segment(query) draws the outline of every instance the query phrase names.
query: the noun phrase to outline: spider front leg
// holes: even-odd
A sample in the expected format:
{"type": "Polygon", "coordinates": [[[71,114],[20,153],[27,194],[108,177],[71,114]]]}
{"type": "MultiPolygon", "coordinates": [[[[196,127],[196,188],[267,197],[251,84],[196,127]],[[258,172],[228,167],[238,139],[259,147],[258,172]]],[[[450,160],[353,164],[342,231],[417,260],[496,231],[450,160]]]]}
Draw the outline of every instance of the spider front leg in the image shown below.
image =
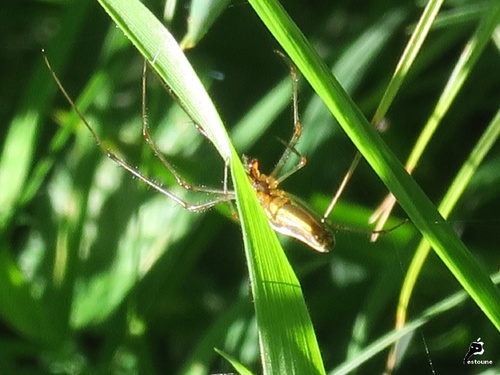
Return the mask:
{"type": "MultiPolygon", "coordinates": [[[[72,108],[90,132],[97,144],[108,157],[141,181],[166,196],[185,209],[194,212],[199,212],[214,206],[219,203],[234,201],[234,192],[227,191],[227,182],[224,182],[224,190],[205,189],[205,188],[187,184],[183,178],[179,175],[161,154],[152,140],[147,129],[147,118],[145,108],[145,98],[143,95],[143,133],[147,142],[150,146],[155,154],[163,163],[175,177],[178,184],[186,190],[190,190],[203,192],[220,195],[218,197],[206,202],[193,204],[182,199],[165,188],[160,184],[147,177],[123,159],[119,157],[105,145],[101,139],[83,115],[67,92],[57,76],[45,55],[43,55],[46,64],[52,76],[58,87],[72,108]]],[[[145,90],[145,76],[143,76],[143,90],[145,90]]],[[[226,164],[225,179],[227,181],[227,166],[226,164]]]]}

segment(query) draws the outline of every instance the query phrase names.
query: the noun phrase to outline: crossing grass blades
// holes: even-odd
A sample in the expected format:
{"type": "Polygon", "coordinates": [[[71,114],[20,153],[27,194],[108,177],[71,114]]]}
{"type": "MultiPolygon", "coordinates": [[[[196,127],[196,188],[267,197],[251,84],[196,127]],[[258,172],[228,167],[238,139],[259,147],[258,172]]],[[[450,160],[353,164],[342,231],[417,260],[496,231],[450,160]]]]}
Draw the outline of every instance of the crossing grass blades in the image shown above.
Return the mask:
{"type": "MultiPolygon", "coordinates": [[[[296,147],[302,134],[302,127],[299,116],[298,105],[298,89],[297,84],[298,76],[296,68],[283,53],[276,51],[290,65],[290,74],[292,82],[292,97],[294,130],[291,138],[278,162],[270,174],[265,174],[260,171],[258,159],[244,156],[242,158],[246,173],[271,226],[278,233],[297,239],[312,249],[322,253],[328,252],[333,248],[335,241],[331,226],[339,227],[346,230],[366,233],[364,230],[342,227],[326,222],[333,208],[345,185],[341,185],[324,215],[320,216],[279,187],[281,183],[306,165],[307,159],[297,151],[296,147]],[[285,166],[294,154],[299,160],[288,171],[282,172],[285,166]]],[[[142,75],[142,134],[146,142],[155,155],[174,177],[178,185],[186,190],[209,194],[213,199],[200,203],[191,203],[184,200],[170,191],[157,182],[149,178],[107,147],[78,108],[64,87],[44,54],[44,60],[58,87],[70,105],[90,132],[98,145],[108,157],[135,177],[155,190],[163,194],[185,209],[192,212],[200,212],[221,203],[231,203],[235,198],[235,192],[228,189],[228,165],[224,169],[224,179],[222,189],[212,189],[188,183],[162,154],[150,134],[146,106],[146,81],[147,63],[145,62],[142,75]]],[[[376,233],[384,233],[394,230],[405,222],[386,230],[376,231],[376,233]]],[[[195,124],[200,133],[207,137],[202,128],[195,124]]],[[[347,174],[352,174],[354,170],[349,170],[347,174]]],[[[374,230],[367,233],[374,234],[374,230]]]]}

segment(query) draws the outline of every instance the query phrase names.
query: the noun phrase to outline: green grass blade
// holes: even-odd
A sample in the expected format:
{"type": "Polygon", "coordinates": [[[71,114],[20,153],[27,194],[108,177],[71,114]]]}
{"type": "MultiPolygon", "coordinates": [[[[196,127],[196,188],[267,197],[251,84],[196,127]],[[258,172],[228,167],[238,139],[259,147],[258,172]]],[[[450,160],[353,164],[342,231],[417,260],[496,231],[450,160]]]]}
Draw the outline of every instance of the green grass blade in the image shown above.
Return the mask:
{"type": "MultiPolygon", "coordinates": [[[[456,65],[441,96],[435,108],[419,138],[408,160],[408,164],[411,169],[415,168],[432,136],[465,82],[475,64],[486,46],[500,19],[500,5],[491,12],[485,13],[478,28],[462,53],[460,60],[456,65]]],[[[439,206],[439,212],[446,218],[448,217],[470,181],[477,168],[493,145],[499,135],[499,115],[497,115],[476,145],[466,162],[458,173],[439,206]]],[[[400,325],[406,318],[406,310],[415,284],[431,247],[424,240],[418,246],[401,289],[399,308],[397,314],[400,325]]],[[[473,284],[475,280],[468,281],[473,284]]]]}
{"type": "MultiPolygon", "coordinates": [[[[180,375],[205,375],[209,370],[209,365],[212,361],[214,356],[218,356],[220,351],[217,349],[214,350],[214,346],[218,345],[228,336],[228,332],[234,332],[234,327],[239,325],[242,319],[250,315],[250,307],[245,297],[242,297],[231,306],[225,310],[222,316],[218,318],[216,322],[204,333],[202,339],[198,340],[197,344],[189,358],[187,358],[186,362],[178,373],[180,375]]],[[[238,339],[233,340],[238,343],[234,345],[241,345],[238,339]]],[[[225,352],[232,350],[226,348],[225,352]]]]}
{"type": "MultiPolygon", "coordinates": [[[[380,54],[396,31],[405,17],[405,12],[398,10],[386,13],[383,17],[368,28],[358,37],[352,42],[333,64],[330,69],[342,84],[345,90],[349,93],[355,92],[368,73],[375,63],[380,54]]],[[[309,132],[314,135],[308,137],[306,132],[300,141],[302,152],[307,155],[312,155],[316,149],[329,140],[335,128],[330,126],[324,126],[326,124],[334,122],[330,112],[325,107],[321,99],[317,96],[313,96],[307,106],[305,106],[301,118],[302,123],[308,126],[315,124],[314,132],[309,132]]]]}
{"type": "MultiPolygon", "coordinates": [[[[439,214],[436,208],[422,190],[406,172],[401,164],[372,127],[327,68],[299,29],[277,1],[250,0],[249,2],[264,23],[330,110],[349,137],[374,170],[395,196],[414,224],[430,243],[436,252],[452,273],[496,327],[500,330],[500,294],[489,278],[484,269],[474,258],[448,225],[439,214]]],[[[491,13],[496,15],[500,6],[498,4],[491,13]]]]}
{"type": "Polygon", "coordinates": [[[252,375],[252,372],[244,366],[236,359],[228,354],[218,349],[215,349],[218,354],[225,358],[228,362],[232,364],[235,369],[236,370],[237,370],[239,374],[244,375],[252,375]]]}
{"type": "MultiPolygon", "coordinates": [[[[385,350],[399,340],[424,325],[432,319],[441,315],[446,312],[450,311],[468,300],[468,295],[463,291],[459,291],[431,306],[421,313],[419,317],[407,323],[400,329],[396,329],[373,341],[366,347],[358,353],[356,357],[342,364],[334,369],[331,373],[332,375],[349,374],[365,362],[379,353],[385,350]]],[[[500,283],[500,274],[492,275],[492,279],[495,284],[500,283]]]]}
{"type": "Polygon", "coordinates": [[[491,38],[500,21],[500,6],[498,3],[492,5],[490,10],[485,13],[476,31],[463,50],[459,60],[454,68],[446,85],[430,117],[416,143],[409,157],[406,165],[411,171],[415,168],[419,161],[424,151],[441,122],[463,85],[491,38]]]}
{"type": "MultiPolygon", "coordinates": [[[[478,142],[458,173],[439,206],[439,212],[446,218],[448,217],[470,182],[474,174],[486,155],[497,140],[500,135],[500,111],[499,111],[478,142]]],[[[421,241],[416,250],[405,277],[401,291],[398,305],[397,318],[398,323],[402,324],[406,319],[406,314],[410,299],[418,277],[430,250],[429,242],[421,241]]],[[[469,281],[473,283],[477,282],[472,274],[473,279],[469,281]]]]}
{"type": "Polygon", "coordinates": [[[238,206],[243,232],[247,258],[260,335],[262,361],[265,374],[285,373],[290,374],[321,374],[325,373],[318,346],[299,283],[263,213],[237,155],[230,145],[222,123],[207,94],[186,58],[172,36],[150,12],[138,0],[125,3],[121,1],[99,0],[102,5],[113,19],[150,63],[160,76],[167,84],[196,123],[202,127],[225,160],[230,160],[233,179],[237,195],[238,206]]]}
{"type": "Polygon", "coordinates": [[[373,118],[372,124],[377,124],[383,119],[405,79],[432,26],[444,0],[430,0],[427,4],[413,33],[399,61],[393,76],[386,89],[373,118]]]}
{"type": "Polygon", "coordinates": [[[228,160],[230,156],[230,149],[227,136],[221,120],[206,91],[174,38],[148,9],[138,1],[100,0],[100,3],[114,21],[146,59],[152,67],[170,88],[177,98],[179,103],[191,117],[195,123],[201,126],[224,159],[228,160]]]}
{"type": "MultiPolygon", "coordinates": [[[[261,340],[261,352],[264,370],[264,374],[321,374],[325,373],[319,349],[305,303],[299,283],[274,233],[269,226],[266,218],[255,198],[255,194],[248,184],[238,184],[236,188],[242,227],[255,307],[261,340]]],[[[235,162],[233,172],[236,180],[247,178],[240,164],[235,162]]]]}
{"type": "Polygon", "coordinates": [[[190,12],[188,20],[188,29],[186,34],[180,43],[181,49],[189,49],[195,47],[198,42],[202,39],[212,25],[221,14],[225,10],[229,3],[229,0],[217,0],[213,1],[201,0],[193,0],[190,4],[190,12]]]}

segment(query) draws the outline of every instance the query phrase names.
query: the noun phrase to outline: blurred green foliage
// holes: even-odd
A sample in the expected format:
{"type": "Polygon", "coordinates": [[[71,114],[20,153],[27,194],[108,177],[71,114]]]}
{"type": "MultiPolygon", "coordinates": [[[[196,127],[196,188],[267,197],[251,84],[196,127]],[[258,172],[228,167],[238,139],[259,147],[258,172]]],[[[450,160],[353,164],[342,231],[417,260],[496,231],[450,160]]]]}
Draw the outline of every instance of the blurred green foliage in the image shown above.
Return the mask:
{"type": "MultiPolygon", "coordinates": [[[[105,157],[58,92],[42,59],[43,47],[61,80],[106,144],[154,179],[184,194],[153,156],[141,136],[141,72],[143,60],[96,3],[72,1],[13,2],[0,12],[2,30],[1,69],[2,167],[0,171],[0,315],[0,363],[5,373],[145,373],[200,374],[231,371],[231,367],[213,348],[223,349],[259,374],[259,348],[240,230],[225,206],[198,215],[186,212],[164,197],[144,187],[105,157]]],[[[282,237],[282,243],[300,279],[327,370],[348,362],[363,348],[392,329],[401,284],[419,238],[410,223],[372,243],[362,234],[338,230],[336,249],[326,256],[314,253],[301,244],[282,237]]],[[[287,139],[293,129],[287,67],[272,51],[279,47],[246,2],[231,2],[187,56],[206,85],[240,152],[260,158],[263,171],[271,170],[284,148],[276,138],[287,139]]],[[[369,119],[373,114],[422,9],[413,2],[384,1],[286,2],[282,4],[307,36],[369,119]]],[[[390,125],[383,138],[402,161],[406,159],[432,110],[464,46],[493,2],[447,2],[387,116],[390,125]]],[[[416,169],[414,177],[436,204],[447,192],[452,180],[500,107],[499,39],[497,35],[486,47],[416,169]]],[[[498,333],[473,302],[467,302],[434,318],[412,337],[401,355],[399,373],[462,373],[462,360],[471,341],[481,337],[485,344],[484,358],[500,362],[498,333]]],[[[304,133],[298,148],[308,159],[308,166],[285,182],[284,187],[323,212],[356,151],[306,84],[301,83],[299,104],[304,133]]],[[[147,106],[151,128],[164,154],[190,182],[219,188],[223,177],[223,161],[151,73],[148,79],[147,106]]],[[[498,269],[498,223],[500,163],[498,146],[493,148],[449,219],[471,252],[491,273],[498,269]]],[[[363,162],[331,218],[341,224],[362,226],[387,192],[376,176],[363,162]]],[[[438,258],[432,255],[426,261],[410,304],[409,317],[419,317],[422,311],[461,288],[438,258]]],[[[190,3],[179,2],[168,29],[180,40],[185,36],[190,3]]],[[[383,373],[387,352],[381,352],[358,368],[358,373],[383,373]]],[[[165,3],[149,0],[146,5],[161,18],[165,3]]],[[[185,199],[196,201],[210,198],[190,192],[185,199]]],[[[396,222],[405,214],[396,209],[396,222]]]]}

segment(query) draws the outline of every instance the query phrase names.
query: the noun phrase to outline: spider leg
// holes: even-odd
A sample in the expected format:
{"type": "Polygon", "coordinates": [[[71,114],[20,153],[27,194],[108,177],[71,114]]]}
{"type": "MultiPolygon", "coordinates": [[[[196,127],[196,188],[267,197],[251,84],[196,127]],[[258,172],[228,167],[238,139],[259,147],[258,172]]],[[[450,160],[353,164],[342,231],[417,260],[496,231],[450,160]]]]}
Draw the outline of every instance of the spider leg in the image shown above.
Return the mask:
{"type": "Polygon", "coordinates": [[[305,166],[307,162],[307,159],[297,151],[296,146],[302,134],[302,126],[299,119],[298,102],[298,87],[297,83],[298,79],[297,70],[294,64],[280,51],[275,51],[290,65],[290,74],[292,81],[292,101],[293,109],[294,131],[290,140],[283,154],[276,165],[270,176],[275,178],[278,184],[305,166]],[[289,171],[279,177],[277,177],[281,172],[292,153],[299,157],[298,163],[292,167],[289,171]]]}
{"type": "MultiPolygon", "coordinates": [[[[333,197],[322,218],[322,222],[325,222],[331,213],[333,209],[337,203],[341,195],[344,191],[347,185],[355,171],[358,165],[361,160],[361,153],[357,152],[353,159],[342,181],[333,197]]],[[[386,121],[381,121],[376,125],[376,129],[383,132],[383,126],[387,125],[386,121]]],[[[372,233],[376,236],[383,232],[378,230],[378,234],[376,230],[372,233]]]]}
{"type": "MultiPolygon", "coordinates": [[[[235,193],[227,190],[227,171],[223,174],[225,175],[224,190],[207,189],[200,187],[188,184],[185,181],[159,152],[155,144],[152,140],[147,129],[147,118],[145,108],[145,98],[143,95],[143,135],[155,154],[163,163],[175,177],[178,184],[187,190],[199,191],[221,195],[209,201],[201,203],[194,204],[187,202],[163,187],[162,185],[148,178],[135,168],[118,156],[105,146],[101,139],[85,118],[65,89],[49,62],[45,54],[43,56],[46,64],[52,76],[58,87],[72,108],[90,132],[97,144],[106,155],[112,160],[144,183],[166,196],[182,207],[192,212],[197,212],[205,210],[222,202],[229,202],[235,199],[235,193]]],[[[143,77],[143,94],[146,86],[144,75],[143,77]]],[[[226,163],[226,170],[228,168],[226,163]]]]}
{"type": "MultiPolygon", "coordinates": [[[[219,189],[212,189],[190,184],[181,176],[167,159],[163,155],[159,150],[149,131],[149,125],[146,102],[147,87],[146,83],[147,63],[145,60],[143,68],[142,81],[142,132],[144,139],[155,155],[161,162],[172,174],[176,180],[177,184],[187,190],[216,194],[228,194],[227,186],[228,170],[228,165],[225,163],[223,190],[219,189]]],[[[206,135],[201,127],[197,125],[195,125],[199,132],[206,137],[206,135]]],[[[168,87],[164,86],[168,89],[168,87]]]]}

